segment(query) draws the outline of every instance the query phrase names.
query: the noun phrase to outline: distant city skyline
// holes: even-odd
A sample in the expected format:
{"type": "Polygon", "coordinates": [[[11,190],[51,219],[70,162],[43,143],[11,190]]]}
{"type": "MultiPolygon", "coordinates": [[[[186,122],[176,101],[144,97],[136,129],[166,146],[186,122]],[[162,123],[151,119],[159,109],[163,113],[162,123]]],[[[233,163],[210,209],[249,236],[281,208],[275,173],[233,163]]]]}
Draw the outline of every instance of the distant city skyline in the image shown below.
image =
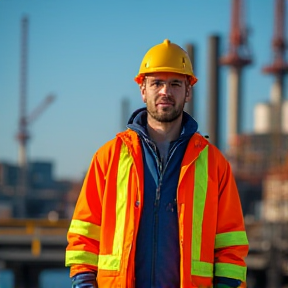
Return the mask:
{"type": "MultiPolygon", "coordinates": [[[[27,111],[29,115],[48,94],[53,94],[57,97],[29,127],[31,138],[28,144],[28,157],[30,161],[50,161],[54,163],[55,177],[59,178],[82,179],[96,150],[115,135],[121,128],[121,102],[124,97],[130,100],[130,113],[143,105],[137,85],[133,80],[138,71],[141,60],[147,50],[167,38],[183,47],[188,43],[195,45],[195,73],[198,79],[194,89],[196,112],[200,133],[207,134],[208,110],[207,94],[208,74],[208,40],[211,35],[219,35],[221,40],[221,55],[227,51],[231,17],[231,0],[214,1],[206,0],[188,0],[172,5],[163,0],[142,2],[129,0],[111,2],[86,0],[84,4],[74,0],[50,1],[22,0],[2,0],[0,4],[0,37],[1,41],[0,58],[0,161],[18,162],[18,144],[14,136],[18,133],[21,45],[21,22],[23,15],[29,18],[28,39],[27,96],[27,111]]],[[[243,70],[243,103],[246,110],[242,125],[246,133],[253,132],[253,109],[257,103],[269,101],[273,77],[261,74],[262,67],[272,62],[273,51],[271,47],[274,25],[274,0],[258,1],[249,1],[245,0],[245,21],[249,31],[248,42],[252,52],[253,64],[243,70]]],[[[227,117],[227,67],[222,67],[221,72],[221,96],[226,106],[221,107],[221,142],[224,150],[226,145],[227,117]]],[[[287,86],[284,93],[287,100],[287,86]]]]}

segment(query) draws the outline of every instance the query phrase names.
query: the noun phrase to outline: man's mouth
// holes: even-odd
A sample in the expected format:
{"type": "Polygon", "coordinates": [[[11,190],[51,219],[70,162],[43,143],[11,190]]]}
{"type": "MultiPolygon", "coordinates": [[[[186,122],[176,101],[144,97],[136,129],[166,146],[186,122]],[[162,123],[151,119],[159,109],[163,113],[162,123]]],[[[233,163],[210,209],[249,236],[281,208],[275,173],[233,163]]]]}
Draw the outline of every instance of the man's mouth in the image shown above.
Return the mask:
{"type": "Polygon", "coordinates": [[[156,102],[156,106],[160,106],[165,107],[172,106],[174,105],[174,101],[172,101],[169,99],[162,98],[160,101],[156,102]]]}
{"type": "Polygon", "coordinates": [[[171,102],[161,102],[155,105],[158,106],[165,107],[172,106],[173,106],[173,103],[171,102]]]}

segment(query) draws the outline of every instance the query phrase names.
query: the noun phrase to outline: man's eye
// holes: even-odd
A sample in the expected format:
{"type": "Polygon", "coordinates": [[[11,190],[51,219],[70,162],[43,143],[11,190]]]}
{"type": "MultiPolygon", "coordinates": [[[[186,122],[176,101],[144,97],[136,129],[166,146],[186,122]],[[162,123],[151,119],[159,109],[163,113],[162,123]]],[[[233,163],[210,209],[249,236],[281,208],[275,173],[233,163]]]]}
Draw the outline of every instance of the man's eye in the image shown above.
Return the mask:
{"type": "Polygon", "coordinates": [[[173,87],[180,87],[183,85],[179,82],[172,82],[171,85],[173,87]]]}
{"type": "Polygon", "coordinates": [[[162,84],[162,82],[158,81],[156,81],[152,83],[152,86],[156,87],[160,87],[162,84]]]}

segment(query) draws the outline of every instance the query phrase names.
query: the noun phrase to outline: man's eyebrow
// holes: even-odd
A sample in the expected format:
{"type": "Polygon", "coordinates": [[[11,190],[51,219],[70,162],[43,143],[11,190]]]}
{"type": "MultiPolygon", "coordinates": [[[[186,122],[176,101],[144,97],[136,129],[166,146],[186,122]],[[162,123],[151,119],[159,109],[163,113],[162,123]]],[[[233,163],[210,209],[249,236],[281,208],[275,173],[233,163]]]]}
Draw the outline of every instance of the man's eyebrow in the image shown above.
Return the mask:
{"type": "MultiPolygon", "coordinates": [[[[180,79],[182,80],[178,79],[173,79],[168,82],[175,82],[184,83],[182,82],[186,80],[182,79],[184,80],[180,79]]],[[[150,78],[151,81],[164,81],[165,83],[166,80],[159,78],[150,78]]]]}
{"type": "Polygon", "coordinates": [[[151,81],[166,81],[160,78],[150,78],[151,81]]]}

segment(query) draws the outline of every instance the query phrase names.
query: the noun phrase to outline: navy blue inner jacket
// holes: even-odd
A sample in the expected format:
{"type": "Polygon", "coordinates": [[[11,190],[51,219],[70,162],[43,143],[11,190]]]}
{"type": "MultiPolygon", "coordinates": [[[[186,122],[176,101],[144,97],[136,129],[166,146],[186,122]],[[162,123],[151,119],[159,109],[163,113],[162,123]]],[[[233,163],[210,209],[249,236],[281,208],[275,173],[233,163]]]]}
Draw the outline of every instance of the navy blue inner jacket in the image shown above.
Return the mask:
{"type": "Polygon", "coordinates": [[[127,126],[137,132],[141,139],[143,155],[144,171],[144,203],[137,236],[135,266],[136,288],[158,287],[165,288],[179,288],[180,284],[180,257],[178,219],[176,196],[181,163],[184,154],[189,140],[193,134],[197,131],[198,126],[195,120],[189,116],[184,111],[183,118],[181,136],[175,141],[170,143],[169,151],[166,166],[164,166],[157,148],[155,144],[149,138],[147,131],[147,110],[144,108],[135,112],[130,119],[127,126]]]}

